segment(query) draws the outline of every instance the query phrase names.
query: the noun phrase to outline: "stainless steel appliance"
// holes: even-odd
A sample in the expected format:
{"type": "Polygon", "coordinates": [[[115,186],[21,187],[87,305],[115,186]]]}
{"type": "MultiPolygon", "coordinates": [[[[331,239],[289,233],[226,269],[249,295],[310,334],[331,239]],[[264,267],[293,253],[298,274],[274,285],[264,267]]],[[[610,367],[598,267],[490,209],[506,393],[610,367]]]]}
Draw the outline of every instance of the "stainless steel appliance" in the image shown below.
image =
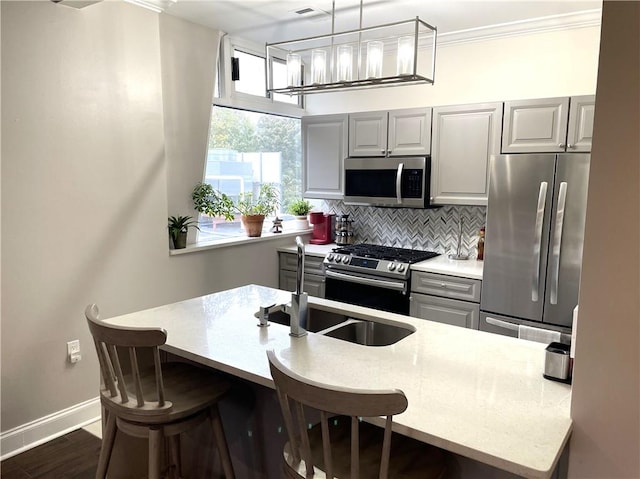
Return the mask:
{"type": "Polygon", "coordinates": [[[402,314],[409,315],[410,268],[411,264],[437,256],[436,252],[390,247],[362,243],[335,248],[332,252],[326,255],[324,260],[325,276],[325,298],[402,314]]]}
{"type": "Polygon", "coordinates": [[[491,157],[481,305],[480,329],[517,336],[519,323],[563,331],[571,327],[573,310],[578,301],[590,158],[588,154],[514,154],[491,157]]]}
{"type": "Polygon", "coordinates": [[[344,202],[348,204],[396,207],[425,208],[431,207],[430,202],[431,157],[420,157],[359,158],[345,158],[345,191],[344,202]]]}

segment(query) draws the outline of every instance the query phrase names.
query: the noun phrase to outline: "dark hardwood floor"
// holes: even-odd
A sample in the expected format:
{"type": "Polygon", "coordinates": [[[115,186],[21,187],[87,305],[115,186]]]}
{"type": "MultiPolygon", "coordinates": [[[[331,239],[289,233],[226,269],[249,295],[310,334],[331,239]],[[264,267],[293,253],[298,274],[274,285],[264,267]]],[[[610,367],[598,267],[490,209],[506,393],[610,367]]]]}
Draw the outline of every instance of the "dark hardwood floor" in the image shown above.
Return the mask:
{"type": "Polygon", "coordinates": [[[0,467],[0,479],[94,479],[100,450],[101,440],[83,429],[79,429],[32,449],[1,462],[0,467]]]}

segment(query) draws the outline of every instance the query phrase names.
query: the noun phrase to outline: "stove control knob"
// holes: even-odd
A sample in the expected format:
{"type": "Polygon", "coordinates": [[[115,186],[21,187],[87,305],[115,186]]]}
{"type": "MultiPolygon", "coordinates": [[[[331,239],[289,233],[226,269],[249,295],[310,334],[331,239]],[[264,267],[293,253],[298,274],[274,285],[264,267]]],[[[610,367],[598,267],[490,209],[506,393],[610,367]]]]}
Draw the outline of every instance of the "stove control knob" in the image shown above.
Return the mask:
{"type": "Polygon", "coordinates": [[[344,256],[343,256],[342,260],[344,264],[348,264],[349,262],[350,257],[346,255],[344,256]]]}
{"type": "Polygon", "coordinates": [[[394,271],[396,266],[395,265],[394,263],[389,263],[388,266],[388,270],[390,271],[394,271]]]}
{"type": "Polygon", "coordinates": [[[399,272],[403,272],[405,269],[405,265],[402,264],[398,266],[397,271],[399,272]]]}
{"type": "Polygon", "coordinates": [[[327,255],[327,260],[329,261],[333,261],[334,257],[333,253],[331,253],[327,255]]]}

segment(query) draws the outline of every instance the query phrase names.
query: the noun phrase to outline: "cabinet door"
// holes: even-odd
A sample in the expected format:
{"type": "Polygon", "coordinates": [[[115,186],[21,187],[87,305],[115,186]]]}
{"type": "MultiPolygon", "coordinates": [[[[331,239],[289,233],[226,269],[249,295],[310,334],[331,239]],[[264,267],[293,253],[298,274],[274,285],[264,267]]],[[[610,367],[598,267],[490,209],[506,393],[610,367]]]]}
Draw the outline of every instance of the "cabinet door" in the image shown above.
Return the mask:
{"type": "Polygon", "coordinates": [[[304,281],[303,290],[311,296],[323,298],[325,297],[325,280],[324,276],[313,275],[309,274],[305,274],[304,281]]]}
{"type": "Polygon", "coordinates": [[[502,144],[502,153],[555,152],[565,152],[569,103],[569,98],[556,98],[515,101],[505,102],[502,144]]]}
{"type": "Polygon", "coordinates": [[[302,117],[303,178],[303,196],[309,198],[342,199],[344,193],[343,170],[343,161],[347,153],[348,127],[348,115],[326,115],[328,116],[302,117]]]}
{"type": "Polygon", "coordinates": [[[441,107],[433,108],[432,181],[431,185],[433,202],[443,204],[455,204],[486,205],[488,193],[488,167],[490,155],[499,154],[502,111],[502,103],[495,103],[441,107]]]}
{"type": "Polygon", "coordinates": [[[389,111],[389,117],[387,151],[388,156],[429,155],[431,146],[431,108],[416,108],[403,110],[389,111]]]}
{"type": "Polygon", "coordinates": [[[570,104],[567,139],[567,151],[572,152],[591,152],[593,126],[595,107],[595,95],[588,95],[586,96],[578,96],[570,98],[570,104]]]}
{"type": "MultiPolygon", "coordinates": [[[[306,274],[304,276],[303,291],[306,292],[311,296],[324,298],[324,294],[325,285],[323,276],[306,274]]],[[[279,289],[295,292],[297,275],[295,271],[284,270],[280,270],[279,279],[279,289]]]]}
{"type": "Polygon", "coordinates": [[[386,156],[387,144],[387,136],[388,114],[385,110],[385,112],[375,112],[355,113],[349,115],[349,157],[382,157],[386,156]]]}
{"type": "Polygon", "coordinates": [[[436,297],[412,292],[410,304],[410,315],[414,317],[466,328],[474,329],[478,329],[479,309],[479,305],[475,303],[436,297]]]}

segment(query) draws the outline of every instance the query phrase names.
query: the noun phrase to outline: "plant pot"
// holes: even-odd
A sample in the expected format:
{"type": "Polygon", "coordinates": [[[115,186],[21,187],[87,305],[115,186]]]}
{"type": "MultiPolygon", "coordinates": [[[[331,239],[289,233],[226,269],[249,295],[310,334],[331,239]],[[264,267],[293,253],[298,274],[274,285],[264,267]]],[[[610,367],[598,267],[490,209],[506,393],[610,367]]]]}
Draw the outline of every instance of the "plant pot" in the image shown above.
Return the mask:
{"type": "Polygon", "coordinates": [[[182,249],[186,248],[187,238],[187,232],[180,232],[176,234],[176,235],[173,239],[174,249],[182,249]]]}
{"type": "Polygon", "coordinates": [[[262,230],[265,217],[264,215],[242,215],[241,220],[248,237],[260,237],[262,233],[262,230]]]}
{"type": "Polygon", "coordinates": [[[309,221],[308,223],[308,218],[305,214],[305,216],[295,216],[295,218],[293,221],[293,226],[294,230],[305,230],[310,228],[309,221]]]}

